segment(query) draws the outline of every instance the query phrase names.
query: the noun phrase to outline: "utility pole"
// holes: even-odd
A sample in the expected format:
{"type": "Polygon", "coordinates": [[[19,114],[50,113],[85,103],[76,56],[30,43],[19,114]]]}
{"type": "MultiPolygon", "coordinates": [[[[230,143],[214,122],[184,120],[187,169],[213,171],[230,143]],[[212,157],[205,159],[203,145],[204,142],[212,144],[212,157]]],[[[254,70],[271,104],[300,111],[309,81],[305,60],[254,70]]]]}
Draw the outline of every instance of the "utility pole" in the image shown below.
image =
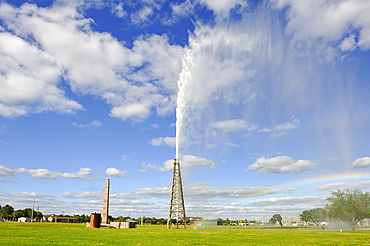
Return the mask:
{"type": "Polygon", "coordinates": [[[32,209],[31,220],[31,224],[33,222],[33,218],[34,208],[35,200],[34,198],[32,209]]]}
{"type": "Polygon", "coordinates": [[[142,205],[142,211],[141,224],[141,228],[143,225],[143,203],[142,205]]]}
{"type": "Polygon", "coordinates": [[[246,225],[247,223],[245,215],[245,205],[244,207],[244,216],[245,228],[246,230],[246,225]]]}
{"type": "Polygon", "coordinates": [[[238,209],[238,223],[237,223],[239,227],[240,223],[239,212],[239,207],[238,209]]]}
{"type": "Polygon", "coordinates": [[[36,222],[37,222],[38,215],[39,211],[39,206],[38,204],[37,209],[36,222]]]}
{"type": "MultiPolygon", "coordinates": [[[[57,224],[57,214],[55,214],[55,224],[57,224]]],[[[57,208],[54,209],[57,211],[57,208]]]]}

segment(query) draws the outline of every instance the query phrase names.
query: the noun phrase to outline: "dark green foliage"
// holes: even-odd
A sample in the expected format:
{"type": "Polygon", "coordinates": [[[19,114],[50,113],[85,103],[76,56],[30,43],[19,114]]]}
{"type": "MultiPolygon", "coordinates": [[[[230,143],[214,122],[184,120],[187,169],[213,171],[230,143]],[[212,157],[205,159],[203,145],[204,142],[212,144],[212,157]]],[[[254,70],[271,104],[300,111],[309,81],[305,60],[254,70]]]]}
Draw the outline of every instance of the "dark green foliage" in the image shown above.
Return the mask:
{"type": "Polygon", "coordinates": [[[0,207],[0,211],[1,217],[7,219],[7,220],[11,218],[9,217],[12,217],[14,210],[15,209],[11,206],[7,204],[8,205],[6,205],[2,207],[0,207]]]}
{"type": "Polygon", "coordinates": [[[273,224],[276,224],[277,221],[279,223],[281,227],[283,227],[282,220],[282,218],[280,214],[276,214],[272,216],[269,221],[273,224]]]}
{"type": "Polygon", "coordinates": [[[81,215],[76,215],[72,216],[75,217],[78,223],[79,222],[90,222],[90,216],[83,214],[81,215]]]}
{"type": "Polygon", "coordinates": [[[326,215],[326,210],[325,210],[321,208],[315,208],[317,209],[312,209],[303,211],[301,215],[301,220],[306,222],[307,223],[308,221],[313,223],[316,225],[317,229],[318,227],[321,223],[325,221],[326,215]]]}
{"type": "Polygon", "coordinates": [[[329,218],[338,219],[349,224],[354,231],[357,223],[366,218],[370,218],[370,196],[369,192],[363,194],[359,189],[353,190],[346,189],[343,191],[338,190],[332,193],[332,196],[326,199],[328,202],[326,208],[329,218]]]}

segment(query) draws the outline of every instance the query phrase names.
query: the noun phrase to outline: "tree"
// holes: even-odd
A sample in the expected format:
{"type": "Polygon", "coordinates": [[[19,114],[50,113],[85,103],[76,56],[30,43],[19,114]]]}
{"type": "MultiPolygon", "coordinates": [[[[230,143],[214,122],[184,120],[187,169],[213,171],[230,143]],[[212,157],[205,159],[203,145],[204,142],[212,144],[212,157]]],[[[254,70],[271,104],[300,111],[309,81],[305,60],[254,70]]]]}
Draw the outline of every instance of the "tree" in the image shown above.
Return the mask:
{"type": "Polygon", "coordinates": [[[328,203],[325,208],[326,208],[329,218],[338,219],[349,224],[354,231],[357,223],[366,218],[370,218],[370,196],[369,192],[363,194],[359,189],[353,190],[346,189],[343,191],[338,190],[332,193],[332,196],[327,198],[328,203]]]}
{"type": "Polygon", "coordinates": [[[305,210],[301,213],[303,214],[300,214],[301,220],[306,222],[306,226],[307,224],[307,222],[310,221],[312,216],[311,217],[311,213],[310,210],[305,210]]]}
{"type": "Polygon", "coordinates": [[[325,215],[325,210],[321,208],[315,208],[317,209],[312,209],[310,210],[311,216],[310,221],[316,225],[316,228],[324,221],[326,216],[325,215]]]}
{"type": "Polygon", "coordinates": [[[231,223],[231,222],[228,218],[225,220],[223,220],[223,224],[226,224],[227,225],[231,223]]]}
{"type": "Polygon", "coordinates": [[[14,208],[11,206],[7,204],[8,205],[3,206],[1,209],[2,213],[2,217],[9,219],[10,215],[11,217],[14,211],[14,208]]]}
{"type": "Polygon", "coordinates": [[[273,224],[276,224],[277,221],[279,223],[281,227],[283,227],[282,220],[282,218],[280,214],[276,214],[272,216],[269,221],[273,224]]]}

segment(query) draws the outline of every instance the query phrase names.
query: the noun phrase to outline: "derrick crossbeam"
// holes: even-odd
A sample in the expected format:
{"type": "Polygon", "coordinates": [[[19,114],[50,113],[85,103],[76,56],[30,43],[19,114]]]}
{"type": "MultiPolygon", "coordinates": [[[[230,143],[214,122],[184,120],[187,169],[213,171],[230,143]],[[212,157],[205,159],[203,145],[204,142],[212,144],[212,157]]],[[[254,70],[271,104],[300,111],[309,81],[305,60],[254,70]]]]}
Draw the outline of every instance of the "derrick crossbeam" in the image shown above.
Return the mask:
{"type": "Polygon", "coordinates": [[[169,214],[167,224],[167,228],[170,228],[171,222],[172,219],[176,219],[177,223],[177,227],[178,226],[178,222],[181,218],[184,223],[184,227],[186,230],[186,219],[184,201],[182,185],[181,178],[180,169],[180,165],[178,159],[174,159],[173,177],[172,181],[171,192],[169,210],[169,214]]]}

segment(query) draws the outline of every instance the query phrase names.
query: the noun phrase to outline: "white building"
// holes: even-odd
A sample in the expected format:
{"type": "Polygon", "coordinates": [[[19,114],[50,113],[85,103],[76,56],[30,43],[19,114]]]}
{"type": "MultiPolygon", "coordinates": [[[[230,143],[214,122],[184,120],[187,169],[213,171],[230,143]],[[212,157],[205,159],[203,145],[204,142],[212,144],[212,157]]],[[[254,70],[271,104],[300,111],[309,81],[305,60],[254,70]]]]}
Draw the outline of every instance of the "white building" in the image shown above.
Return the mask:
{"type": "Polygon", "coordinates": [[[20,217],[19,219],[18,217],[18,222],[25,222],[30,221],[30,218],[26,217],[20,217]]]}

